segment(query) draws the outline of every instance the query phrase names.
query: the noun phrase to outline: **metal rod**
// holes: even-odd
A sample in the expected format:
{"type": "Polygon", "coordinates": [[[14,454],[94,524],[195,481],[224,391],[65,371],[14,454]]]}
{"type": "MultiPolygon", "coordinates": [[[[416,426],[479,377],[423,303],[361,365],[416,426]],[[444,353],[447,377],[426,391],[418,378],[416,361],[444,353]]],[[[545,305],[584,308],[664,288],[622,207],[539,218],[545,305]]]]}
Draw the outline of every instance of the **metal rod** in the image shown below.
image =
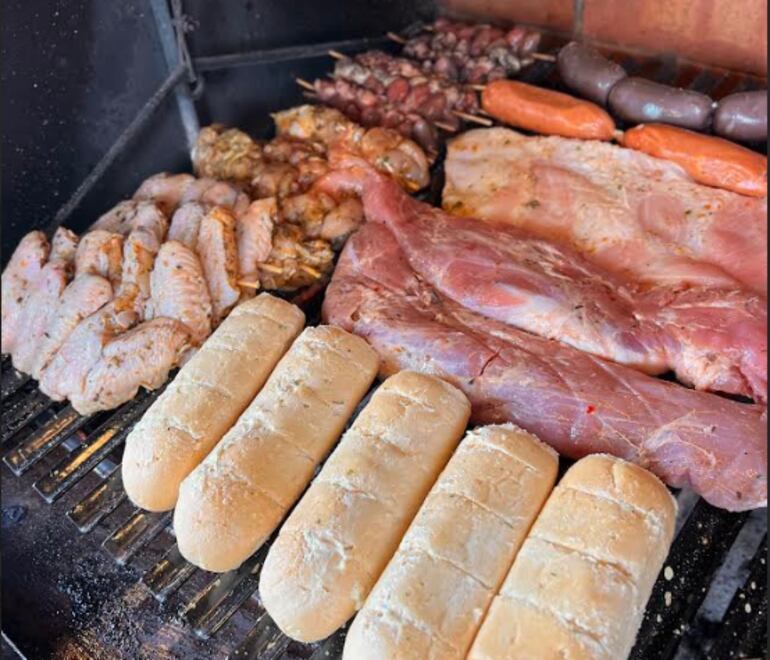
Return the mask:
{"type": "Polygon", "coordinates": [[[164,602],[180,588],[182,584],[192,576],[198,569],[183,558],[176,543],[165,554],[162,559],[153,566],[144,574],[142,581],[148,588],[159,602],[164,602]]]}
{"type": "Polygon", "coordinates": [[[341,53],[380,48],[388,44],[390,40],[386,37],[374,37],[328,42],[306,46],[295,46],[264,50],[195,58],[193,62],[197,71],[214,71],[236,67],[261,65],[289,61],[299,61],[305,59],[328,56],[328,51],[333,50],[341,53]]]}
{"type": "Polygon", "coordinates": [[[186,70],[184,66],[180,65],[172,72],[142,108],[134,119],[113,144],[66,203],[61,207],[47,227],[47,231],[51,233],[65,222],[102,177],[107,170],[117,159],[134,139],[138,136],[153,117],[154,113],[169,94],[185,76],[186,70]]]}
{"type": "Polygon", "coordinates": [[[152,513],[136,509],[133,514],[102,543],[102,547],[112,556],[118,564],[125,565],[135,554],[163,531],[171,521],[173,512],[152,513]]]}
{"type": "Polygon", "coordinates": [[[34,390],[3,406],[3,417],[2,432],[0,432],[0,444],[4,444],[46,410],[57,404],[51,400],[38,390],[34,390]]]}
{"type": "MultiPolygon", "coordinates": [[[[187,66],[180,59],[179,53],[180,47],[177,40],[167,0],[150,0],[152,10],[165,58],[170,71],[174,70],[179,66],[187,66]]],[[[177,107],[189,150],[193,148],[200,130],[200,123],[192,96],[188,85],[180,85],[176,86],[174,93],[177,107]]]]}
{"type": "Polygon", "coordinates": [[[88,533],[102,520],[116,509],[127,498],[123,489],[121,474],[117,466],[108,478],[103,481],[71,509],[67,512],[67,516],[76,526],[81,533],[88,533]]]}

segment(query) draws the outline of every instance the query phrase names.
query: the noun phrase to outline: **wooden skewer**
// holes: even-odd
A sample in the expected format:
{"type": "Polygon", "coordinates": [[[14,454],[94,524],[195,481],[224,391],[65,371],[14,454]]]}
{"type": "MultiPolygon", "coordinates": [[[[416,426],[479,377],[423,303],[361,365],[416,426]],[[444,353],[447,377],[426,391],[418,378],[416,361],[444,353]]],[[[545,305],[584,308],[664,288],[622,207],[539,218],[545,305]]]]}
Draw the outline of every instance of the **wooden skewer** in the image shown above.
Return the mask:
{"type": "Polygon", "coordinates": [[[454,115],[467,121],[488,127],[490,127],[494,124],[491,120],[474,115],[458,111],[451,111],[454,115]]]}
{"type": "Polygon", "coordinates": [[[250,288],[256,290],[260,288],[260,283],[248,280],[238,280],[237,283],[240,286],[244,288],[250,288]]]}
{"type": "Polygon", "coordinates": [[[335,59],[340,60],[348,59],[348,56],[338,51],[331,49],[327,51],[329,52],[328,53],[331,57],[335,59]]]}
{"type": "Polygon", "coordinates": [[[456,129],[452,126],[443,122],[435,121],[432,123],[437,127],[447,132],[451,133],[455,133],[456,129]]]}
{"type": "Polygon", "coordinates": [[[305,80],[300,78],[296,78],[295,80],[298,85],[309,91],[313,91],[314,93],[315,89],[314,86],[309,82],[305,80]]]}
{"type": "Polygon", "coordinates": [[[554,55],[546,53],[533,53],[529,55],[534,59],[538,60],[550,62],[555,62],[558,58],[554,55]]]}
{"type": "Polygon", "coordinates": [[[306,91],[302,93],[303,97],[308,99],[311,100],[318,100],[318,95],[314,93],[308,92],[307,93],[306,91]]]}
{"type": "Polygon", "coordinates": [[[407,40],[400,36],[392,32],[388,32],[387,31],[386,36],[393,41],[402,45],[407,43],[407,40]]]}

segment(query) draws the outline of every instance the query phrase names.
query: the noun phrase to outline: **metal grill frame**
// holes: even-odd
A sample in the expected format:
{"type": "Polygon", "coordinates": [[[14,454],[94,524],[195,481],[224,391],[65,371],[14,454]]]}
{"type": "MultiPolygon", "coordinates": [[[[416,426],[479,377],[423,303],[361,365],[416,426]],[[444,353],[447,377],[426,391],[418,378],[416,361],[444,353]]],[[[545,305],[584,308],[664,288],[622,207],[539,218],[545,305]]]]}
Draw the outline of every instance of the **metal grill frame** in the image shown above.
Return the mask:
{"type": "MultiPolygon", "coordinates": [[[[206,573],[185,562],[172,540],[171,513],[155,514],[136,509],[125,519],[114,520],[116,511],[127,501],[120,479],[119,464],[112,459],[135,423],[160,392],[144,393],[114,411],[84,419],[67,404],[52,402],[38,391],[30,379],[14,370],[3,356],[1,389],[3,417],[3,463],[19,478],[49,454],[69,450],[50,472],[35,480],[32,486],[49,505],[59,499],[86,475],[95,471],[101,478],[96,486],[65,513],[81,534],[91,533],[101,524],[112,528],[101,544],[120,566],[127,564],[163,533],[169,538],[164,555],[140,579],[159,603],[167,603],[194,575],[206,573]]],[[[731,514],[714,508],[684,491],[678,494],[680,509],[676,540],[654,589],[636,645],[631,656],[634,660],[682,657],[686,645],[695,646],[701,657],[722,658],[764,656],[767,643],[765,619],[767,614],[766,522],[754,556],[745,559],[745,578],[726,606],[717,634],[703,643],[703,607],[713,580],[729,560],[749,514],[731,514]]],[[[166,0],[150,0],[169,68],[168,77],[49,225],[49,233],[67,220],[109,167],[152,120],[154,113],[173,91],[188,140],[193,140],[199,125],[191,90],[186,82],[208,72],[280,62],[295,62],[324,55],[331,49],[347,54],[392,45],[386,38],[360,39],[184,60],[185,49],[174,29],[181,16],[170,16],[166,0]]],[[[179,606],[174,616],[202,639],[216,634],[245,602],[257,596],[258,575],[270,541],[238,569],[222,575],[206,574],[205,586],[179,606]]],[[[757,79],[726,72],[679,65],[671,60],[648,60],[627,56],[620,60],[629,72],[703,91],[718,90],[720,95],[757,86],[757,79]]],[[[289,642],[260,607],[250,630],[231,658],[278,658],[289,649],[289,642]]],[[[304,647],[299,655],[314,658],[341,657],[345,629],[322,642],[304,647]]],[[[537,62],[522,73],[521,80],[561,89],[553,63],[537,62]]],[[[424,197],[438,204],[443,183],[442,157],[433,172],[431,184],[424,197]]],[[[308,318],[317,322],[321,291],[297,301],[310,308],[308,318]]],[[[405,33],[417,31],[420,26],[411,26],[405,33]]]]}

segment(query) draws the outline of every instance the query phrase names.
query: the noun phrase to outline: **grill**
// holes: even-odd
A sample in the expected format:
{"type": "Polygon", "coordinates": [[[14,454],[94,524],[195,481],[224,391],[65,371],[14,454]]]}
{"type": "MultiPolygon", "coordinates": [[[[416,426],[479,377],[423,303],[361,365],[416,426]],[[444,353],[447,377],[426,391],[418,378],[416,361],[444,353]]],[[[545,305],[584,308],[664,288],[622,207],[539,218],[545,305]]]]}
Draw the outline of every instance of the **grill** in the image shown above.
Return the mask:
{"type": "MultiPolygon", "coordinates": [[[[152,514],[132,507],[122,488],[119,467],[123,441],[131,428],[160,392],[145,392],[116,410],[82,418],[68,404],[52,402],[38,392],[33,381],[19,373],[3,357],[1,389],[4,424],[0,437],[4,464],[18,479],[5,477],[3,490],[4,634],[26,654],[36,657],[55,651],[68,657],[227,656],[234,658],[332,658],[341,656],[345,630],[318,644],[300,645],[285,638],[262,609],[255,589],[269,542],[237,570],[219,576],[196,569],[181,557],[175,545],[170,513],[152,514]]],[[[687,491],[676,493],[680,508],[676,538],[666,565],[655,587],[632,658],[764,658],[767,641],[767,525],[764,511],[736,515],[717,510],[687,491]]],[[[350,53],[376,48],[396,49],[386,37],[337,41],[312,45],[205,57],[191,62],[177,27],[181,25],[178,2],[170,3],[177,16],[171,16],[164,1],[151,1],[170,70],[166,79],[50,224],[49,230],[68,220],[109,169],[150,125],[169,98],[174,95],[187,140],[193,140],[199,125],[198,109],[184,80],[220,89],[223,77],[236,73],[240,78],[267,65],[310,78],[331,68],[330,49],[350,53]]],[[[720,96],[731,92],[759,88],[761,79],[679,63],[673,59],[650,59],[616,53],[612,54],[630,73],[720,96]]],[[[522,74],[522,80],[560,89],[553,63],[539,60],[522,74]]],[[[295,301],[306,309],[310,322],[318,322],[322,290],[302,293],[295,301]]],[[[439,202],[443,176],[440,158],[425,198],[439,202]]],[[[303,101],[299,90],[269,106],[273,111],[303,101]]],[[[544,39],[545,50],[554,51],[561,43],[555,36],[544,39]]],[[[211,104],[239,101],[233,93],[211,104]]],[[[415,24],[403,33],[420,29],[415,24]]]]}

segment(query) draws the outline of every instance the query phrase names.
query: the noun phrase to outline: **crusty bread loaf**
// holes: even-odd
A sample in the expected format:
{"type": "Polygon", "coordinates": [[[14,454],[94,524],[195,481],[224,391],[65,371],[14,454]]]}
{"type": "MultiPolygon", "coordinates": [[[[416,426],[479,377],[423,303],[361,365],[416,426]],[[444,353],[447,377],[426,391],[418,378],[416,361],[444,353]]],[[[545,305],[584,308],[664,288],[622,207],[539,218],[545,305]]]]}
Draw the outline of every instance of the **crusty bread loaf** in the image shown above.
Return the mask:
{"type": "Polygon", "coordinates": [[[477,635],[468,657],[473,659],[528,658],[548,659],[577,658],[620,660],[630,652],[656,577],[666,557],[672,540],[677,504],[662,482],[642,468],[607,455],[593,455],[578,461],[567,473],[550,496],[516,558],[477,635]]]}
{"type": "Polygon", "coordinates": [[[436,378],[413,372],[400,372],[386,381],[376,392],[342,440],[283,527],[267,556],[260,579],[260,591],[263,603],[275,622],[287,635],[302,641],[313,641],[326,637],[337,629],[361,607],[367,595],[394,552],[413,517],[455,447],[467,424],[471,405],[458,389],[436,378]]]}
{"type": "Polygon", "coordinates": [[[174,527],[180,552],[191,563],[210,571],[227,571],[240,565],[268,538],[311,480],[316,468],[339,437],[358,403],[368,390],[377,373],[379,359],[376,353],[364,340],[337,327],[321,326],[306,329],[279,363],[264,388],[214,450],[183,482],[174,518],[174,527]]]}
{"type": "Polygon", "coordinates": [[[304,315],[298,307],[268,294],[263,294],[236,307],[229,316],[182,369],[174,380],[153,404],[128,436],[122,463],[123,484],[131,500],[139,507],[153,511],[171,510],[176,502],[180,483],[194,469],[237,419],[262,386],[278,361],[304,326],[304,315]]]}
{"type": "Polygon", "coordinates": [[[557,475],[558,461],[556,453],[532,435],[510,424],[480,428],[468,433],[427,497],[394,555],[351,626],[346,639],[343,656],[345,660],[408,659],[421,660],[432,657],[448,660],[464,658],[491,600],[496,593],[530,527],[552,488],[557,475]]]}

